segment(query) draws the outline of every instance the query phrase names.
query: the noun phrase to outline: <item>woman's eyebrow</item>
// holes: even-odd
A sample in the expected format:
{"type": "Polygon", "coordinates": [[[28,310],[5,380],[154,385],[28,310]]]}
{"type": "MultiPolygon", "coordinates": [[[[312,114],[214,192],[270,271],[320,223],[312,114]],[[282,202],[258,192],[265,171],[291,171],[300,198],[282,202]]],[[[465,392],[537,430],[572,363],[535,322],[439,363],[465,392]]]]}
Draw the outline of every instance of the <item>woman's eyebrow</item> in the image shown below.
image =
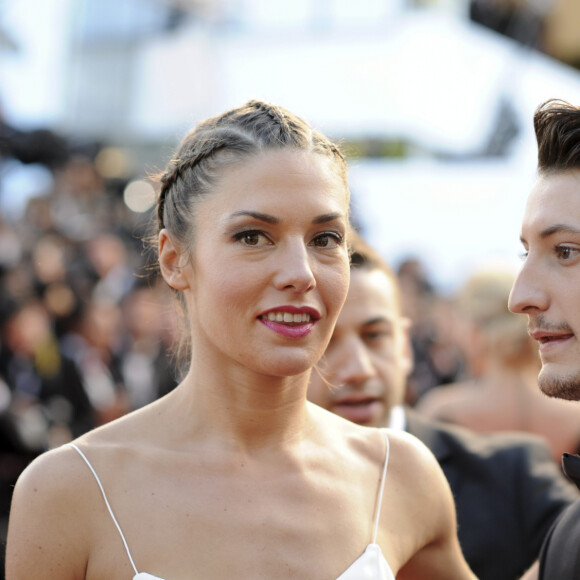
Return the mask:
{"type": "Polygon", "coordinates": [[[233,219],[237,217],[248,216],[267,223],[272,224],[277,224],[281,221],[277,218],[268,214],[246,210],[242,210],[235,212],[229,216],[229,219],[233,219]]]}
{"type": "MultiPolygon", "coordinates": [[[[230,215],[228,219],[234,219],[237,217],[251,217],[270,224],[276,224],[280,223],[280,219],[271,215],[248,210],[239,210],[230,215]]],[[[313,224],[318,224],[327,223],[344,217],[342,213],[336,212],[325,214],[315,217],[312,221],[313,224]]]]}
{"type": "Polygon", "coordinates": [[[325,223],[339,219],[345,216],[344,215],[344,214],[336,212],[337,213],[333,213],[325,214],[315,217],[312,221],[313,224],[320,224],[325,223]]]}

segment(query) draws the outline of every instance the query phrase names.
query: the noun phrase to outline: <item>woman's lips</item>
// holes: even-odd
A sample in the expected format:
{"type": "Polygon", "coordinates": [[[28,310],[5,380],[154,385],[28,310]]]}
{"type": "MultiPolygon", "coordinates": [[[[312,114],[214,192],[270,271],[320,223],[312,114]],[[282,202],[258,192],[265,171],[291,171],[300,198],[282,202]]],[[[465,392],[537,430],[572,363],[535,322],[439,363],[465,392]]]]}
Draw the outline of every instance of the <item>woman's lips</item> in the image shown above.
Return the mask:
{"type": "Polygon", "coordinates": [[[312,330],[316,322],[320,319],[320,315],[316,309],[309,307],[286,306],[273,308],[262,313],[258,316],[258,320],[266,327],[280,335],[291,338],[301,338],[309,334],[312,330]]]}
{"type": "Polygon", "coordinates": [[[267,318],[259,318],[258,320],[266,327],[280,335],[292,338],[300,338],[309,334],[312,330],[315,323],[312,321],[301,323],[288,323],[272,321],[267,318]]]}

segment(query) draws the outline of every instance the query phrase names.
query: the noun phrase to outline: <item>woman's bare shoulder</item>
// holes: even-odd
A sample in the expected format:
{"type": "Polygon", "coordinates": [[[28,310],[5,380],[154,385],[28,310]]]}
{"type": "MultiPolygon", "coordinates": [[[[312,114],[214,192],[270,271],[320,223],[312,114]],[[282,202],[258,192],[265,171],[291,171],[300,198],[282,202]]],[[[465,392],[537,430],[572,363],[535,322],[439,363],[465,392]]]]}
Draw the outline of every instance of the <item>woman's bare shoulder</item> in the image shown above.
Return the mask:
{"type": "Polygon", "coordinates": [[[75,484],[85,479],[85,469],[76,451],[70,445],[64,445],[43,453],[33,460],[20,475],[15,488],[15,493],[26,493],[33,497],[49,496],[53,499],[57,499],[60,493],[70,498],[70,492],[74,494],[75,484]]]}
{"type": "Polygon", "coordinates": [[[73,446],[77,447],[92,464],[93,458],[105,454],[113,465],[116,450],[130,448],[139,441],[140,433],[146,433],[145,423],[138,413],[131,413],[125,416],[90,431],[71,442],[45,452],[32,461],[19,477],[15,490],[15,496],[24,494],[28,497],[48,498],[56,502],[62,495],[66,501],[71,501],[78,493],[82,496],[86,485],[94,486],[94,478],[85,460],[73,446]]]}
{"type": "MultiPolygon", "coordinates": [[[[129,449],[133,447],[153,446],[162,439],[161,432],[164,422],[159,419],[163,413],[160,409],[160,401],[158,400],[143,407],[89,431],[72,442],[84,452],[97,453],[101,450],[106,451],[109,457],[116,450],[129,449]]],[[[166,418],[170,424],[172,420],[166,418]]]]}
{"type": "Polygon", "coordinates": [[[388,441],[390,461],[414,462],[431,461],[432,455],[425,445],[417,438],[403,431],[359,425],[338,416],[315,405],[312,405],[312,414],[315,421],[326,434],[326,438],[338,444],[344,445],[352,451],[363,455],[375,462],[382,465],[386,456],[388,441]]]}
{"type": "Polygon", "coordinates": [[[13,493],[10,515],[6,557],[8,575],[14,578],[36,577],[51,578],[62,578],[75,577],[87,564],[90,530],[83,513],[93,496],[87,493],[89,473],[73,448],[64,446],[46,452],[35,459],[20,475],[13,493]]]}
{"type": "Polygon", "coordinates": [[[389,463],[389,483],[397,483],[412,497],[414,502],[418,503],[424,500],[429,501],[433,496],[438,494],[443,499],[443,503],[447,502],[451,496],[448,483],[437,460],[429,448],[415,436],[403,431],[388,431],[391,449],[389,463]]]}

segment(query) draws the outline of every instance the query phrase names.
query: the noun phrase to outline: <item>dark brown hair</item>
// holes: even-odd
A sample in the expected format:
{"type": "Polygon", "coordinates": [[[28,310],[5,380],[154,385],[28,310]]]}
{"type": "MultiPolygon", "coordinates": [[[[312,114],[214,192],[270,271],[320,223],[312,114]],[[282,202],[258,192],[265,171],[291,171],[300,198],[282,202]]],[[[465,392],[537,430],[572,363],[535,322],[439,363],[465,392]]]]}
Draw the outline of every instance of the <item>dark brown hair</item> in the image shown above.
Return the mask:
{"type": "Polygon", "coordinates": [[[252,100],[243,105],[201,122],[184,137],[165,171],[160,177],[161,186],[157,208],[158,230],[166,227],[184,248],[193,240],[193,220],[196,200],[210,192],[224,169],[264,150],[288,148],[322,154],[336,161],[338,172],[348,190],[345,159],[338,147],[326,137],[312,128],[307,122],[288,110],[259,100],[252,100]]]}
{"type": "Polygon", "coordinates": [[[551,99],[539,106],[534,115],[534,125],[538,146],[538,169],[540,173],[549,173],[580,169],[580,107],[576,107],[562,100],[551,99]]]}
{"type": "Polygon", "coordinates": [[[348,234],[351,270],[363,270],[370,271],[379,270],[386,274],[393,284],[394,293],[398,306],[400,306],[400,289],[397,275],[387,263],[363,238],[356,230],[350,229],[348,234]]]}

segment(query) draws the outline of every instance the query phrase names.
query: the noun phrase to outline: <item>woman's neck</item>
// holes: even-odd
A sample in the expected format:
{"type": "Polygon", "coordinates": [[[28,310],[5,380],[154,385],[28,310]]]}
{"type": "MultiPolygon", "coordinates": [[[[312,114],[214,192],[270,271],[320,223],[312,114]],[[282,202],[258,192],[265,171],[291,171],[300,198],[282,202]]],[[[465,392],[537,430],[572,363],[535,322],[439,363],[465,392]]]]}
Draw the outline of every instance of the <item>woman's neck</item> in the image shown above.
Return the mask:
{"type": "Polygon", "coordinates": [[[193,363],[187,375],[176,390],[176,401],[184,418],[198,435],[216,436],[241,448],[256,449],[300,439],[307,426],[306,394],[310,371],[291,377],[277,377],[262,375],[236,364],[226,368],[198,361],[193,363]]]}

